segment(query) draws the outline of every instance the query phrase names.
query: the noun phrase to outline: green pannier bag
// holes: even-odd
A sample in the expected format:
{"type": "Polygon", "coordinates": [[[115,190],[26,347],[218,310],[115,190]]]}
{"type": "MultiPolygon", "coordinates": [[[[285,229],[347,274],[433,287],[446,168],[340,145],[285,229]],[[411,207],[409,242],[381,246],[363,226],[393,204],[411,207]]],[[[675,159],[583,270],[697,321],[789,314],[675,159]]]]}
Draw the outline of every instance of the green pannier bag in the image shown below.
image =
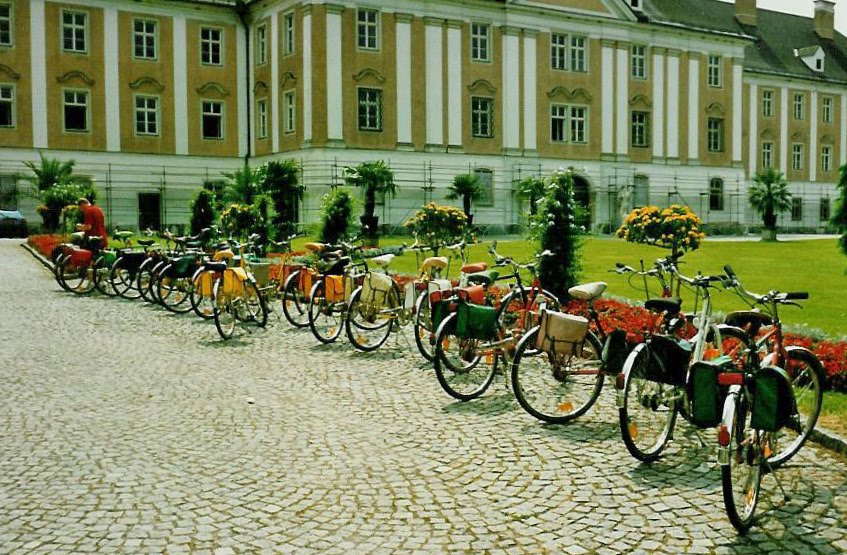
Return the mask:
{"type": "Polygon", "coordinates": [[[689,413],[693,424],[700,427],[713,427],[718,425],[721,419],[725,393],[718,384],[717,379],[720,371],[732,370],[732,361],[727,357],[721,357],[712,361],[701,361],[692,365],[689,372],[688,387],[689,413]],[[724,367],[729,363],[729,368],[724,367]]]}
{"type": "Polygon", "coordinates": [[[788,424],[797,411],[790,378],[784,370],[773,366],[769,366],[761,369],[756,373],[753,384],[753,405],[751,419],[751,427],[765,431],[776,431],[788,424]]]}
{"type": "Polygon", "coordinates": [[[170,277],[175,278],[181,278],[192,277],[196,269],[197,255],[190,254],[188,255],[184,255],[171,261],[170,277]]]}
{"type": "Polygon", "coordinates": [[[102,250],[101,253],[103,260],[104,267],[109,268],[113,265],[117,258],[117,252],[114,250],[108,249],[110,250],[102,250]]]}
{"type": "Polygon", "coordinates": [[[488,340],[496,337],[498,329],[497,310],[493,307],[470,304],[462,301],[458,303],[456,322],[456,336],[463,339],[471,339],[488,340]]]}
{"type": "Polygon", "coordinates": [[[445,299],[432,304],[431,309],[431,314],[432,332],[436,332],[443,321],[450,313],[450,305],[453,301],[450,299],[445,299]]]}

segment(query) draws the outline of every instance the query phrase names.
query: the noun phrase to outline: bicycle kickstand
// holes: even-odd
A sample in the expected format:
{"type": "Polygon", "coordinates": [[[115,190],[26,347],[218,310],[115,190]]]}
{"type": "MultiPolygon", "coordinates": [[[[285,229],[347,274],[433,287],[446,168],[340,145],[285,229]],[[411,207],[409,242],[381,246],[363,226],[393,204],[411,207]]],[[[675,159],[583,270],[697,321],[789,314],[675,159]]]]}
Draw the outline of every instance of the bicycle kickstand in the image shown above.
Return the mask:
{"type": "Polygon", "coordinates": [[[783,504],[785,504],[791,500],[791,498],[783,487],[779,478],[776,474],[772,466],[767,459],[764,459],[764,465],[768,468],[768,473],[773,477],[776,482],[778,487],[783,495],[783,504]]]}

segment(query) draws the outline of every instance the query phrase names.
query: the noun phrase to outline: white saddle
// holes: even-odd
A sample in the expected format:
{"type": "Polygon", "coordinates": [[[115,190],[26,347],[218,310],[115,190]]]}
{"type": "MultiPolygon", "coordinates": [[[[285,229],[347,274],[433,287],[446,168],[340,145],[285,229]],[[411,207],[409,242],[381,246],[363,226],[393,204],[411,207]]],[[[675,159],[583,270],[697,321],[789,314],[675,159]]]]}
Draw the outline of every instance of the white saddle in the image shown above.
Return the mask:
{"type": "Polygon", "coordinates": [[[603,282],[592,282],[590,283],[577,285],[572,287],[568,290],[568,294],[572,297],[576,299],[588,301],[594,300],[600,297],[607,287],[607,283],[603,282]]]}

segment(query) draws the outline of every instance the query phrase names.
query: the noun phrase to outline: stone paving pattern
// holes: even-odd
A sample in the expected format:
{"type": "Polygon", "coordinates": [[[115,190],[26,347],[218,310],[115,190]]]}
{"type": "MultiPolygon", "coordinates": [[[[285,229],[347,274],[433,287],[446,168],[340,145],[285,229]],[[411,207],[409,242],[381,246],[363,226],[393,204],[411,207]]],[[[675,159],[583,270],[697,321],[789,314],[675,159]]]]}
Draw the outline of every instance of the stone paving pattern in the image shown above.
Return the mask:
{"type": "Polygon", "coordinates": [[[0,241],[0,357],[0,553],[340,553],[669,553],[837,553],[847,551],[847,464],[842,457],[812,444],[778,475],[792,498],[785,503],[771,475],[764,479],[758,526],[746,537],[738,536],[725,517],[711,431],[701,434],[705,447],[683,422],[665,458],[652,466],[639,464],[629,456],[619,437],[612,388],[607,384],[598,407],[569,426],[543,426],[520,409],[501,378],[481,400],[461,404],[446,396],[406,335],[373,354],[357,354],[346,343],[320,347],[308,331],[294,330],[273,313],[270,327],[225,343],[219,339],[212,323],[190,316],[175,316],[141,302],[79,297],[60,291],[49,272],[13,241],[0,241]]]}

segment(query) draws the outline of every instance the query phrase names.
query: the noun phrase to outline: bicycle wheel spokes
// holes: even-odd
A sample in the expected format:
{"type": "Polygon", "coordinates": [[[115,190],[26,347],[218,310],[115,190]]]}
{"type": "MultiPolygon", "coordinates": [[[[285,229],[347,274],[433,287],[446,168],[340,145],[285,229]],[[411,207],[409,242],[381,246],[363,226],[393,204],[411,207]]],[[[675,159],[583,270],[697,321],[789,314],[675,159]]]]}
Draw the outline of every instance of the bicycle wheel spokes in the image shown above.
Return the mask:
{"type": "Polygon", "coordinates": [[[394,289],[390,291],[384,303],[378,304],[363,301],[361,297],[362,289],[358,288],[352,295],[349,303],[345,326],[348,339],[355,348],[362,351],[373,351],[383,345],[390,335],[398,308],[399,300],[394,289]]]}
{"type": "Polygon", "coordinates": [[[675,387],[655,381],[650,377],[657,374],[650,372],[650,366],[658,363],[646,344],[641,344],[631,353],[624,364],[624,382],[623,389],[619,394],[619,421],[623,440],[631,454],[640,461],[649,462],[657,459],[669,440],[676,419],[678,391],[675,387]]]}
{"type": "Polygon", "coordinates": [[[496,371],[499,354],[484,341],[473,339],[465,339],[457,337],[454,332],[456,315],[452,314],[442,322],[436,335],[435,371],[440,384],[447,393],[460,400],[471,400],[485,392],[493,380],[496,371]]]}
{"type": "Polygon", "coordinates": [[[195,274],[190,295],[190,302],[195,314],[204,319],[212,319],[214,315],[214,296],[213,292],[214,278],[214,273],[207,271],[201,271],[195,274]]]}
{"type": "Polygon", "coordinates": [[[305,284],[301,282],[302,278],[301,273],[307,270],[300,270],[289,275],[285,282],[282,297],[282,307],[285,318],[294,326],[300,328],[309,326],[309,296],[308,291],[305,291],[305,284]]]}
{"type": "Polygon", "coordinates": [[[238,309],[237,304],[233,302],[234,298],[231,292],[225,289],[223,276],[216,283],[214,287],[214,312],[213,314],[216,327],[220,335],[224,339],[229,339],[233,335],[236,323],[236,313],[238,309]]]}
{"type": "Polygon", "coordinates": [[[314,336],[323,343],[331,343],[337,340],[343,330],[345,313],[345,307],[343,302],[336,302],[328,300],[324,293],[324,280],[319,280],[313,287],[310,293],[309,310],[309,326],[314,336]]]}
{"type": "MultiPolygon", "coordinates": [[[[751,428],[750,411],[734,395],[726,401],[734,405],[733,415],[728,424],[730,435],[728,462],[721,467],[724,503],[729,518],[734,527],[742,533],[746,532],[751,526],[760,488],[763,459],[761,452],[761,445],[756,431],[751,428]]],[[[767,441],[767,433],[763,441],[767,441]]]]}
{"type": "Polygon", "coordinates": [[[242,297],[243,301],[242,305],[246,315],[246,320],[260,327],[265,327],[267,320],[267,313],[264,300],[255,283],[251,281],[245,281],[242,283],[243,293],[242,297]]]}
{"type": "Polygon", "coordinates": [[[434,335],[436,330],[433,329],[432,316],[432,310],[429,302],[427,290],[421,292],[416,301],[415,306],[414,332],[416,345],[419,351],[424,358],[429,361],[433,361],[435,354],[435,350],[434,335]]]}
{"type": "Polygon", "coordinates": [[[95,288],[94,275],[94,269],[88,265],[76,265],[72,257],[69,256],[64,259],[62,266],[59,271],[59,275],[67,290],[73,293],[81,295],[85,295],[91,292],[95,288]]]}

